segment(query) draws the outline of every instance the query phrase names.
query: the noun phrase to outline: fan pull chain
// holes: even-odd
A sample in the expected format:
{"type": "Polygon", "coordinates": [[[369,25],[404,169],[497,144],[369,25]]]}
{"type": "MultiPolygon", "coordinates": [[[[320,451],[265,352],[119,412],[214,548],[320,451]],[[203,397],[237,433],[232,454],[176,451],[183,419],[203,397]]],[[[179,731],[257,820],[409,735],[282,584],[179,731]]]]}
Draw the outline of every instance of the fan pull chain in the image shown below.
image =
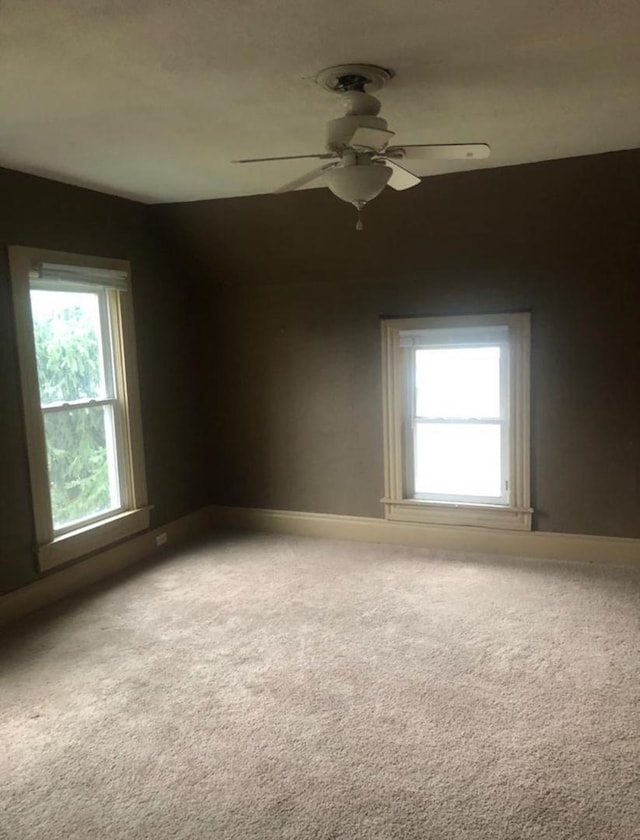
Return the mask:
{"type": "Polygon", "coordinates": [[[362,221],[361,212],[366,202],[353,202],[357,210],[357,216],[356,231],[362,231],[364,227],[362,221]]]}

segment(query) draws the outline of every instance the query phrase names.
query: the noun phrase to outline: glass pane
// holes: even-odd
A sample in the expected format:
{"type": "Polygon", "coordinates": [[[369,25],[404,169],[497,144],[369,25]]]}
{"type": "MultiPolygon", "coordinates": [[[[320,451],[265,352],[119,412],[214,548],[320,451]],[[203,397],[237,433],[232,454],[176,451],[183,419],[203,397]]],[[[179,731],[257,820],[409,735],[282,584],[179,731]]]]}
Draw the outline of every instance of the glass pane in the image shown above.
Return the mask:
{"type": "Polygon", "coordinates": [[[41,402],[42,405],[85,398],[96,398],[105,396],[104,365],[102,358],[99,294],[94,292],[75,292],[40,290],[34,289],[30,292],[41,402]]]}
{"type": "Polygon", "coordinates": [[[479,418],[500,418],[500,346],[468,348],[459,347],[415,350],[416,414],[420,417],[450,419],[479,418]]]}
{"type": "Polygon", "coordinates": [[[113,412],[111,406],[95,406],[48,412],[44,414],[45,431],[54,528],[59,529],[73,523],[93,518],[101,514],[120,508],[117,463],[113,429],[113,412]]]}
{"type": "Polygon", "coordinates": [[[416,425],[415,446],[415,492],[450,496],[454,495],[467,496],[502,497],[501,478],[501,426],[497,424],[455,424],[421,423],[416,425]]]}

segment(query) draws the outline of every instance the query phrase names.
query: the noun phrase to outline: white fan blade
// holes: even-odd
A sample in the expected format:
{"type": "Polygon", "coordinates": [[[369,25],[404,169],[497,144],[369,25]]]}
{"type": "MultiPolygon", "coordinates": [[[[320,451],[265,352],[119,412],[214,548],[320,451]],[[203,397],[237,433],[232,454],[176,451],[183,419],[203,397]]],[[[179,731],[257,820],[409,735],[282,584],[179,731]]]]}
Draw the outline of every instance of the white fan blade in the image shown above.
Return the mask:
{"type": "Polygon", "coordinates": [[[336,166],[338,162],[336,161],[317,168],[275,190],[274,193],[278,194],[296,190],[308,183],[322,176],[326,170],[336,166]]]}
{"type": "Polygon", "coordinates": [[[395,133],[390,131],[380,129],[365,127],[361,127],[356,129],[349,142],[350,147],[358,148],[373,151],[382,151],[388,144],[395,133]]]}
{"type": "Polygon", "coordinates": [[[420,179],[408,170],[398,164],[395,160],[385,159],[385,164],[392,169],[391,177],[387,183],[391,187],[396,190],[404,190],[417,185],[421,183],[420,179]]]}
{"type": "Polygon", "coordinates": [[[324,159],[335,157],[335,153],[321,153],[317,154],[294,156],[274,157],[254,159],[245,159],[230,161],[233,163],[243,163],[264,162],[288,160],[307,159],[311,158],[324,159]]]}
{"type": "Polygon", "coordinates": [[[396,146],[388,148],[384,154],[390,157],[402,159],[404,158],[434,160],[479,159],[487,158],[490,154],[490,147],[482,142],[474,144],[452,144],[430,145],[416,145],[396,146]]]}

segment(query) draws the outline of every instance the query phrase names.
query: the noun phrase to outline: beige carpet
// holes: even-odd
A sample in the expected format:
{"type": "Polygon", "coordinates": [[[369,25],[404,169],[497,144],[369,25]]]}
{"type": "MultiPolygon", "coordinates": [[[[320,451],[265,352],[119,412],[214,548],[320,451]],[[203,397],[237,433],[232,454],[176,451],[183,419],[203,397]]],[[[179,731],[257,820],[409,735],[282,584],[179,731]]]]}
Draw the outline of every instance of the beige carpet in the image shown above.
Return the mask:
{"type": "Polygon", "coordinates": [[[2,632],[0,713],[0,837],[15,840],[226,838],[230,840],[521,840],[608,840],[640,838],[640,570],[485,558],[395,547],[257,535],[226,537],[185,550],[58,605],[2,632]]]}

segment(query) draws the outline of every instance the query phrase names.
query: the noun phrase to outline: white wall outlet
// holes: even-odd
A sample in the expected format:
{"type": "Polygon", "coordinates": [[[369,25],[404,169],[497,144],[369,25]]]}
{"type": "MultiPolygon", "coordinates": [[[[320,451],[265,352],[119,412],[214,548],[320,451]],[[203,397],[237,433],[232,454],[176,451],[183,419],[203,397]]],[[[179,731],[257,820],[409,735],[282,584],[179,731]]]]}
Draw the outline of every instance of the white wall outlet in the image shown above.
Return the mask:
{"type": "Polygon", "coordinates": [[[156,535],[156,546],[159,547],[167,543],[167,535],[166,531],[156,535]]]}

